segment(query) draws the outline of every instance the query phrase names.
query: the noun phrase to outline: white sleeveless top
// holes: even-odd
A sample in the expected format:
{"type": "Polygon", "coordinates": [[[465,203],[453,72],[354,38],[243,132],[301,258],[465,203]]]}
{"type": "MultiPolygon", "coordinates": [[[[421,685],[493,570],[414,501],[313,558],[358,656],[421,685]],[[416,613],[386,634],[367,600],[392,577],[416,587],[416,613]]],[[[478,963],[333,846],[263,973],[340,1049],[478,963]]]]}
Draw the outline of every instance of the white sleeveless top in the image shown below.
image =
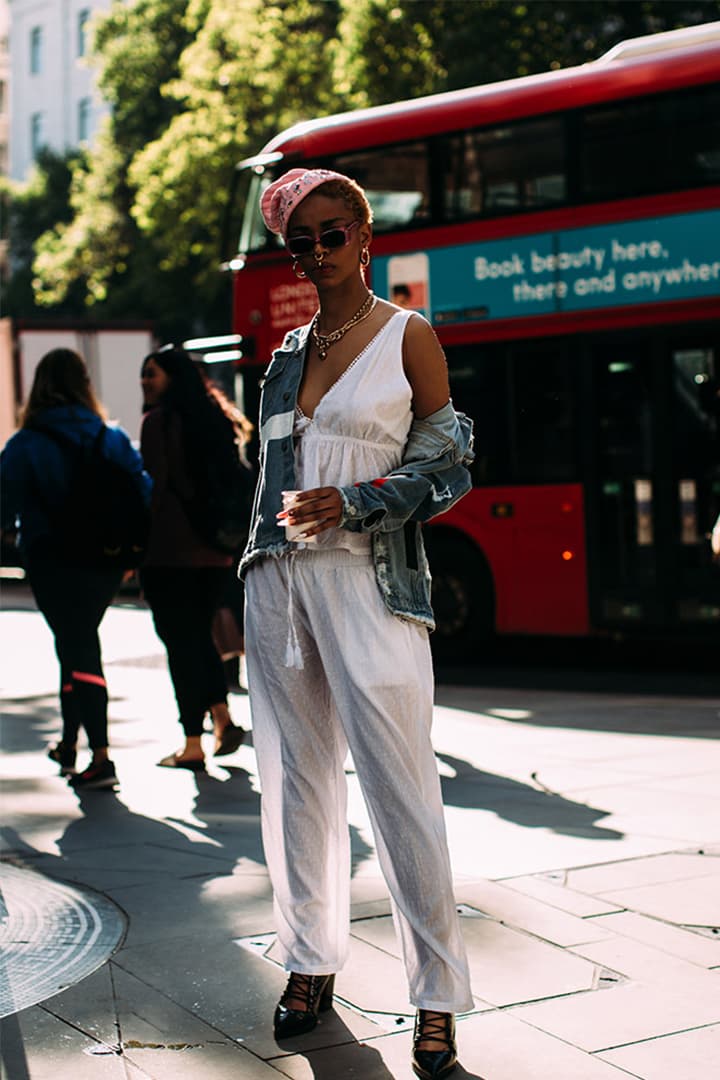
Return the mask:
{"type": "MultiPolygon", "coordinates": [[[[294,426],[296,479],[299,491],[328,486],[340,487],[384,477],[400,464],[412,422],[412,389],[403,369],[402,346],[406,323],[412,312],[405,310],[394,313],[317,404],[313,418],[308,418],[297,406],[294,426]]],[[[370,552],[371,535],[338,528],[320,533],[311,547],[340,548],[360,554],[370,552]]]]}

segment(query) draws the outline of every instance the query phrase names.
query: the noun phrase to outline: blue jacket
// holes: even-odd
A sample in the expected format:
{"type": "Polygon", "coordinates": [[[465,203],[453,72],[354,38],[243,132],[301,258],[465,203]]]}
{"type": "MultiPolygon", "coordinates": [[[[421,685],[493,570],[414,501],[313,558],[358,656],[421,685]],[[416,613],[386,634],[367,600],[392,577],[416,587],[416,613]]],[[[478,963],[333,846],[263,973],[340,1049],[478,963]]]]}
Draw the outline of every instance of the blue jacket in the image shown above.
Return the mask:
{"type": "MultiPolygon", "coordinates": [[[[0,519],[3,530],[20,526],[19,543],[22,551],[28,551],[37,541],[51,536],[51,525],[46,508],[60,505],[68,490],[70,479],[70,457],[62,446],[41,431],[23,427],[9,439],[0,455],[0,519]]],[[[37,425],[51,428],[81,444],[91,444],[97,436],[103,422],[95,413],[81,405],[64,405],[46,409],[36,420],[37,425]]],[[[126,432],[121,428],[108,426],[103,445],[108,458],[135,475],[138,487],[149,506],[153,481],[144,470],[141,455],[134,449],[126,432]]]]}
{"type": "MultiPolygon", "coordinates": [[[[467,465],[472,461],[472,422],[449,403],[428,417],[413,421],[401,465],[381,481],[363,481],[339,489],[344,503],[340,526],[353,531],[371,533],[373,558],[377,581],[388,609],[397,616],[435,628],[430,599],[431,579],[419,524],[447,511],[472,487],[467,465]]],[[[288,333],[281,348],[276,350],[265,374],[260,407],[260,473],[255,499],[248,543],[240,563],[241,575],[258,557],[283,555],[293,548],[275,517],[281,506],[281,491],[296,489],[293,437],[295,408],[302,375],[309,325],[288,333]]]]}

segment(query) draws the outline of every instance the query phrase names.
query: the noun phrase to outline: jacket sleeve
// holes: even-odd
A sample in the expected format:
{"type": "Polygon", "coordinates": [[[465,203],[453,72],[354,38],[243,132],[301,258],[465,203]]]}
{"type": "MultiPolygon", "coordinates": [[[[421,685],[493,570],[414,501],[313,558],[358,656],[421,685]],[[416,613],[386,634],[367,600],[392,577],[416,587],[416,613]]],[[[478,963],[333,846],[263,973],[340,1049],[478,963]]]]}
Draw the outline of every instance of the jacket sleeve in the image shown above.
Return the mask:
{"type": "Polygon", "coordinates": [[[340,526],[352,531],[365,532],[391,532],[403,526],[408,520],[424,522],[450,509],[472,486],[468,466],[473,460],[473,422],[462,413],[456,412],[449,402],[439,410],[422,420],[416,419],[412,424],[401,465],[386,476],[340,488],[343,505],[340,526]]]}
{"type": "Polygon", "coordinates": [[[29,479],[26,459],[18,445],[17,437],[13,436],[8,442],[0,455],[0,522],[2,529],[11,529],[15,527],[17,517],[21,511],[29,479]]]}
{"type": "Polygon", "coordinates": [[[134,478],[140,492],[147,506],[150,504],[153,482],[149,474],[144,468],[143,460],[140,454],[133,446],[127,433],[121,427],[107,427],[107,453],[108,457],[130,473],[134,478]]]}

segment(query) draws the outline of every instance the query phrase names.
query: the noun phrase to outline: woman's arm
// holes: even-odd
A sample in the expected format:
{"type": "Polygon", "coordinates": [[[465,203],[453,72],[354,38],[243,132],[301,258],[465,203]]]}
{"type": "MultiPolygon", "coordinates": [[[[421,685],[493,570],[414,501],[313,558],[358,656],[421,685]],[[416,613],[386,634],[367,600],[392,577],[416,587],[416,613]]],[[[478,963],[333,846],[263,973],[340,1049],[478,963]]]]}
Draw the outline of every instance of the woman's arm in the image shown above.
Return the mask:
{"type": "Polygon", "coordinates": [[[23,493],[27,485],[27,463],[18,444],[17,436],[13,436],[8,442],[0,455],[0,523],[3,530],[12,530],[15,526],[15,520],[21,508],[23,499],[23,493]]]}
{"type": "Polygon", "coordinates": [[[322,488],[304,492],[290,512],[277,515],[281,523],[287,517],[289,524],[305,524],[318,520],[321,524],[307,530],[306,536],[313,535],[332,525],[339,525],[352,531],[393,531],[411,520],[423,522],[447,510],[471,488],[468,466],[473,460],[472,421],[462,413],[456,413],[451,402],[424,419],[413,422],[402,463],[386,476],[340,488],[322,488]]]}
{"type": "Polygon", "coordinates": [[[414,314],[407,322],[403,343],[403,362],[405,373],[413,392],[413,412],[417,418],[422,419],[434,413],[448,402],[450,395],[447,365],[444,353],[430,324],[421,316],[414,314]]]}

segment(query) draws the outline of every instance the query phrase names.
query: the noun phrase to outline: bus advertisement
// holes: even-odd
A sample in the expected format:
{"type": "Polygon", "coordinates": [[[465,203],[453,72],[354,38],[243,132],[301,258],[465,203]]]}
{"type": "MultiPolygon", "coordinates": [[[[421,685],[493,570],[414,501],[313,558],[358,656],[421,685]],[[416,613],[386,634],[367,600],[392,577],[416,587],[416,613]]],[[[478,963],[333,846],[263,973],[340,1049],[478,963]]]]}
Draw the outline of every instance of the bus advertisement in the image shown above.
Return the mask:
{"type": "Polygon", "coordinates": [[[281,242],[265,230],[257,207],[262,189],[286,169],[301,166],[335,168],[362,183],[374,211],[374,236],[368,284],[378,295],[421,312],[433,325],[447,356],[454,404],[475,419],[476,448],[472,493],[425,529],[438,625],[432,644],[440,657],[471,657],[483,635],[716,634],[720,633],[720,566],[714,563],[708,537],[720,510],[720,22],[624,42],[600,59],[574,68],[308,121],[277,135],[259,155],[240,165],[238,175],[245,208],[237,254],[226,264],[234,273],[234,330],[241,338],[245,409],[254,412],[262,373],[287,330],[311,320],[317,307],[313,286],[294,279],[281,242]]]}

